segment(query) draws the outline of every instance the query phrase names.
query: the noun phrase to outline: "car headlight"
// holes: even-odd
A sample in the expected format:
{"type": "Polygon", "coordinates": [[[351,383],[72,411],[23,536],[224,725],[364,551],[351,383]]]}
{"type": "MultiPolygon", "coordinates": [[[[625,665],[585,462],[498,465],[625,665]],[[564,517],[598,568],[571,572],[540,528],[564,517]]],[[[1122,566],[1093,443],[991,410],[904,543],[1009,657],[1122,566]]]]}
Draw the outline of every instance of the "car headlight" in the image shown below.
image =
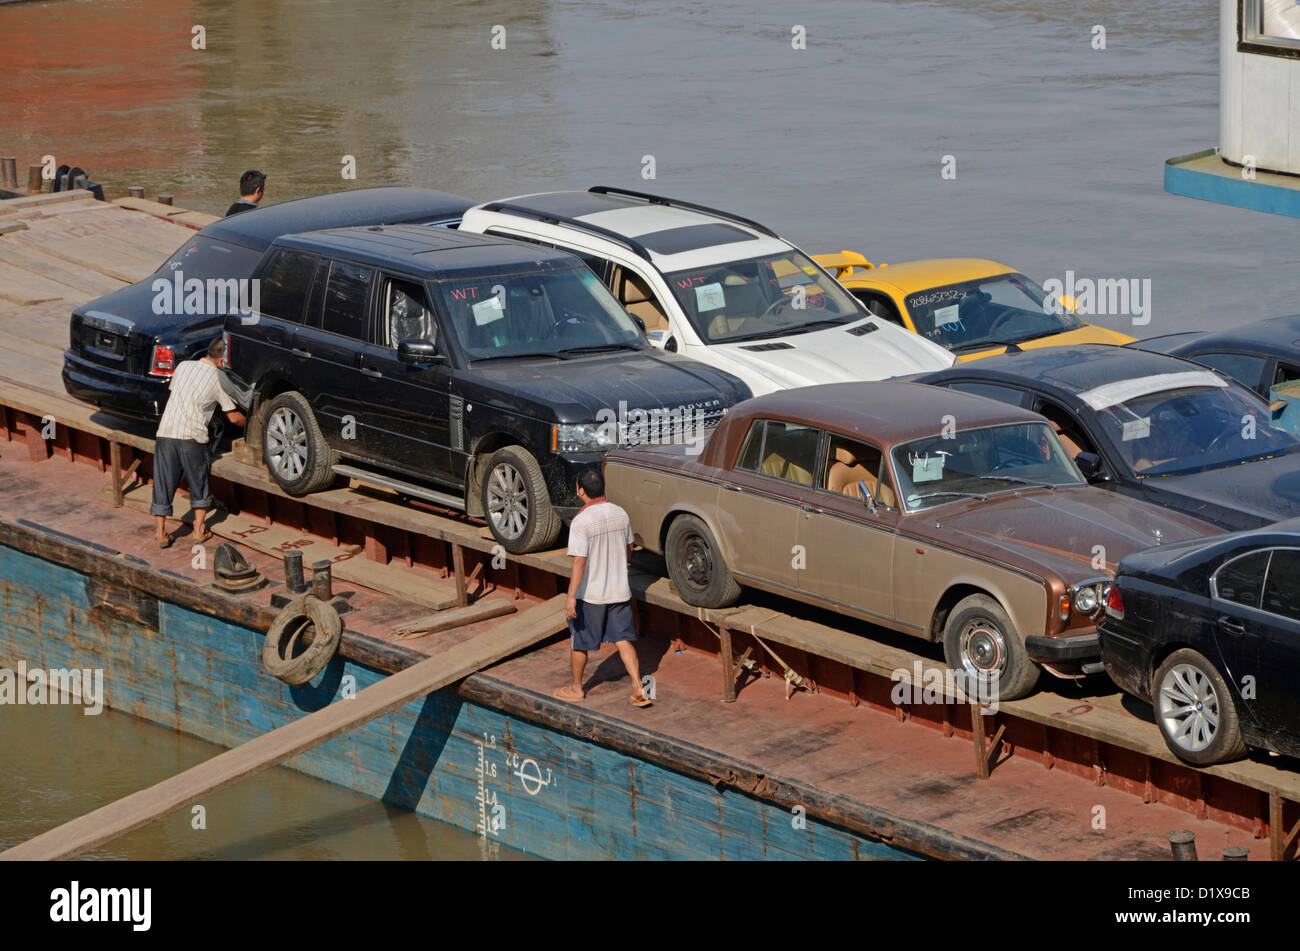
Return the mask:
{"type": "Polygon", "coordinates": [[[1085,615],[1092,615],[1106,602],[1111,585],[1111,581],[1094,581],[1076,585],[1071,598],[1071,605],[1076,612],[1085,615]]]}
{"type": "Polygon", "coordinates": [[[576,424],[559,424],[553,427],[553,449],[562,452],[586,452],[605,451],[616,447],[619,442],[618,425],[613,422],[593,422],[576,424]]]}

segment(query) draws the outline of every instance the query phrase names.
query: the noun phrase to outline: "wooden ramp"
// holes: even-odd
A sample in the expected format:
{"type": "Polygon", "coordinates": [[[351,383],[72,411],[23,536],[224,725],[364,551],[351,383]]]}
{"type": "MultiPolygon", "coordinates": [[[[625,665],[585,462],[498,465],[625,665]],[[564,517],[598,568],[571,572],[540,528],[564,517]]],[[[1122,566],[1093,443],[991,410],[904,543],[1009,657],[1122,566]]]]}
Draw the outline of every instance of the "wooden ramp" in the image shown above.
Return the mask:
{"type": "Polygon", "coordinates": [[[550,637],[567,627],[564,611],[565,595],[557,595],[476,637],[407,668],[354,695],[261,736],[154,785],[70,821],[0,854],[0,860],[50,860],[70,858],[139,828],[169,812],[193,805],[212,793],[284,761],[550,637]]]}

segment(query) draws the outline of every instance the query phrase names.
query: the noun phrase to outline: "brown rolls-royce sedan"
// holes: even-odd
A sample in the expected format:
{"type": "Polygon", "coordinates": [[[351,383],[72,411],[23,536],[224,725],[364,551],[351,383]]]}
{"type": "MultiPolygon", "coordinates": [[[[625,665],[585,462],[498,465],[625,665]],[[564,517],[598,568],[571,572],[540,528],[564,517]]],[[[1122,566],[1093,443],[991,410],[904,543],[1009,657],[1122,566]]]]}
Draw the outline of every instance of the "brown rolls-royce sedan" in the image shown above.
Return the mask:
{"type": "Polygon", "coordinates": [[[1220,530],[1197,519],[1087,485],[1047,421],[1036,413],[970,394],[910,383],[866,382],[805,387],[749,399],[733,407],[704,445],[660,445],[610,452],[606,462],[607,495],[627,510],[641,545],[665,556],[671,580],[684,601],[703,608],[735,604],[744,584],[942,643],[948,663],[959,675],[995,680],[997,698],[1014,699],[1033,690],[1041,667],[1067,678],[1101,670],[1097,630],[1116,563],[1128,553],[1170,541],[1215,534],[1220,530]]]}

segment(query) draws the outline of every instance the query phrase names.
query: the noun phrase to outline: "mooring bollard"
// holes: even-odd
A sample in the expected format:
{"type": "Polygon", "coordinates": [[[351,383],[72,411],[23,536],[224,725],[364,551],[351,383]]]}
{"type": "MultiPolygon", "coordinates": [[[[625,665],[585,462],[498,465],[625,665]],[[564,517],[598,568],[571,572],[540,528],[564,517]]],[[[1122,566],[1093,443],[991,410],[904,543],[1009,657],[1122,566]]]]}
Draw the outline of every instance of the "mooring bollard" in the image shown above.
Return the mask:
{"type": "Polygon", "coordinates": [[[130,197],[143,199],[144,195],[144,188],[141,186],[128,186],[128,192],[130,197]]]}
{"type": "Polygon", "coordinates": [[[7,190],[13,191],[17,190],[16,156],[5,156],[0,158],[0,186],[7,190]]]}
{"type": "Polygon", "coordinates": [[[323,560],[313,563],[312,568],[312,593],[317,600],[327,602],[332,600],[332,582],[331,561],[323,560]]]}
{"type": "Polygon", "coordinates": [[[43,190],[43,180],[42,176],[43,166],[38,164],[29,166],[29,172],[27,190],[27,194],[40,194],[43,190]]]}
{"type": "Polygon", "coordinates": [[[169,194],[161,194],[157,196],[157,201],[162,204],[170,206],[173,204],[173,196],[169,194]]]}
{"type": "Polygon", "coordinates": [[[1221,855],[1223,861],[1248,861],[1249,849],[1243,846],[1234,846],[1223,849],[1221,855]]]}
{"type": "Polygon", "coordinates": [[[296,595],[303,593],[306,589],[303,570],[303,558],[301,550],[293,549],[284,552],[283,559],[286,584],[290,594],[296,595]]]}
{"type": "Polygon", "coordinates": [[[1195,833],[1185,830],[1179,830],[1168,834],[1174,861],[1198,861],[1195,843],[1195,833]]]}

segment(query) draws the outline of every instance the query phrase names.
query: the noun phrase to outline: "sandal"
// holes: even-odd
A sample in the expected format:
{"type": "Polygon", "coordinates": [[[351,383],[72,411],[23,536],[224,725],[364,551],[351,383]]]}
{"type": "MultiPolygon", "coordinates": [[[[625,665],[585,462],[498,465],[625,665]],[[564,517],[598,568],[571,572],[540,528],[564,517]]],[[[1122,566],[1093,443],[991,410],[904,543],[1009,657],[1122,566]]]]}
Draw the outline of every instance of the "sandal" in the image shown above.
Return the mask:
{"type": "Polygon", "coordinates": [[[164,538],[157,541],[159,549],[165,549],[170,548],[174,540],[171,535],[168,535],[164,538]]]}
{"type": "Polygon", "coordinates": [[[205,543],[213,538],[213,533],[209,530],[206,527],[202,535],[195,535],[194,541],[198,543],[205,543]]]}
{"type": "Polygon", "coordinates": [[[632,695],[629,700],[633,706],[640,708],[648,707],[654,704],[648,697],[638,695],[632,695]]]}
{"type": "Polygon", "coordinates": [[[577,703],[585,700],[585,695],[576,697],[568,693],[569,688],[567,685],[556,689],[553,693],[554,697],[568,702],[577,703]]]}

